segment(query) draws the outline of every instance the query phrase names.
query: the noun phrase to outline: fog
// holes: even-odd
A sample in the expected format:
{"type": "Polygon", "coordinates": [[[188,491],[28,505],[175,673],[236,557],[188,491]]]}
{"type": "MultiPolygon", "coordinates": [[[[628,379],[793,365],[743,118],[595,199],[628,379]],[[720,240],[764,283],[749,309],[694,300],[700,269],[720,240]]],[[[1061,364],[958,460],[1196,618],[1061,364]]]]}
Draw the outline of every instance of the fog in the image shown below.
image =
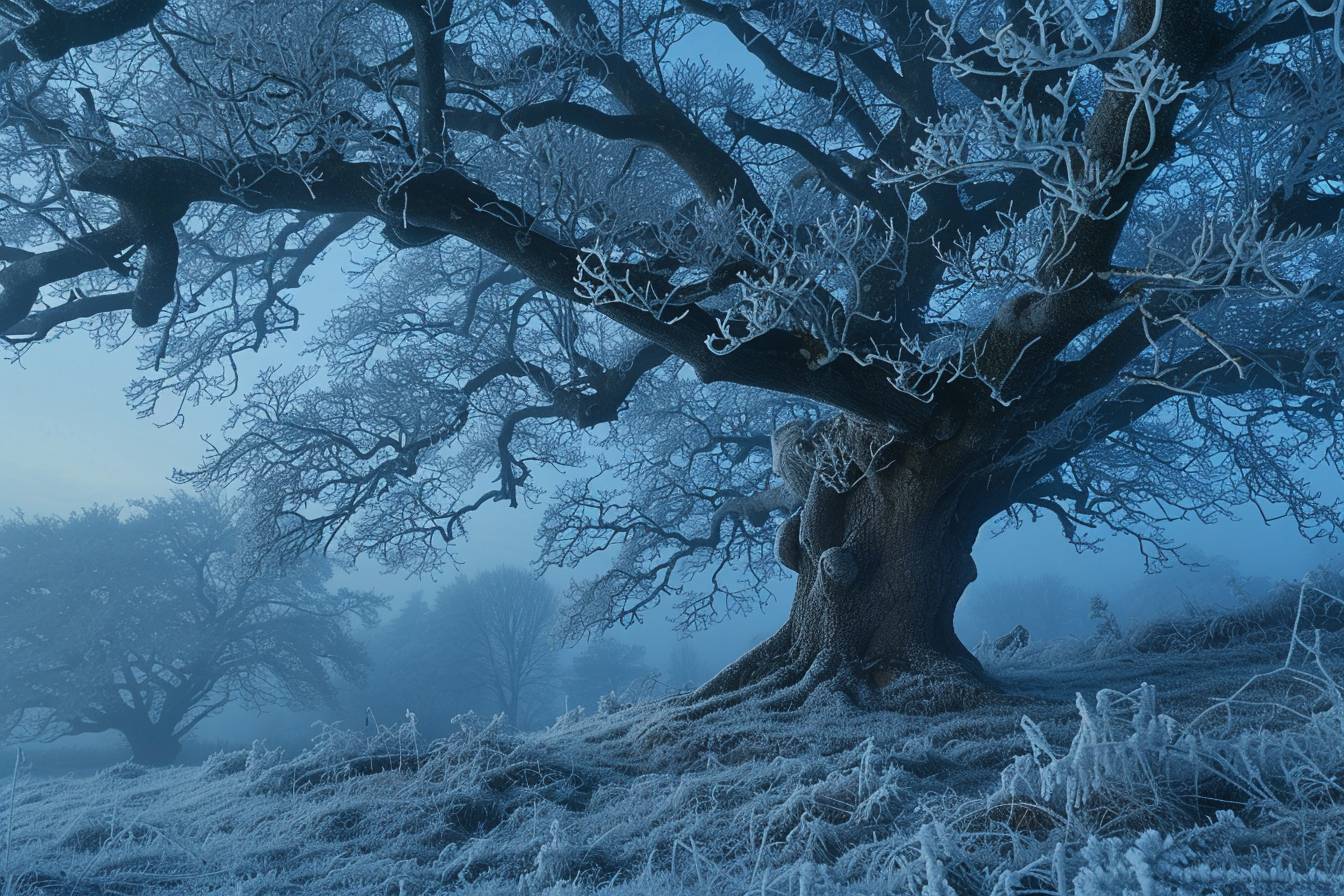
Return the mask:
{"type": "MultiPolygon", "coordinates": [[[[1070,547],[1050,517],[1019,527],[986,527],[974,547],[979,576],[957,608],[957,632],[968,645],[997,638],[1021,623],[1036,640],[1086,638],[1098,624],[1088,613],[1092,596],[1101,595],[1124,627],[1197,608],[1227,608],[1263,597],[1275,582],[1296,580],[1313,568],[1338,559],[1331,541],[1308,542],[1289,519],[1268,519],[1254,506],[1238,508],[1238,518],[1209,525],[1174,523],[1172,533],[1184,546],[1188,565],[1147,572],[1142,552],[1131,538],[1102,537],[1094,550],[1070,547]]],[[[5,503],[10,511],[31,516],[68,514],[88,506],[170,494],[172,469],[191,466],[200,456],[202,442],[224,422],[225,408],[211,405],[188,407],[178,419],[136,417],[126,406],[122,389],[135,375],[134,357],[127,351],[95,352],[77,338],[68,338],[25,356],[22,366],[4,369],[7,436],[0,447],[5,503]]],[[[531,537],[541,518],[540,508],[488,505],[474,516],[467,535],[435,574],[411,578],[366,561],[335,573],[340,585],[377,591],[391,598],[382,620],[389,624],[415,595],[431,602],[449,584],[505,565],[529,569],[537,554],[531,537]]],[[[647,672],[668,683],[677,652],[689,649],[704,679],[774,631],[786,620],[793,586],[787,577],[773,588],[758,611],[740,613],[697,630],[683,631],[656,606],[640,624],[610,629],[604,636],[640,649],[647,672]]],[[[335,721],[357,730],[378,719],[366,704],[368,688],[348,683],[336,701],[303,709],[227,707],[195,729],[184,747],[183,760],[199,761],[214,751],[262,740],[295,748],[308,742],[319,723],[335,721]]],[[[91,769],[125,758],[126,746],[119,734],[108,733],[24,744],[38,774],[91,769]]],[[[572,580],[592,573],[582,568],[545,570],[543,579],[561,596],[572,580]]],[[[570,700],[562,684],[532,724],[544,724],[546,711],[562,712],[570,700]]],[[[433,711],[407,686],[403,709],[426,715],[433,711]]],[[[1321,473],[1316,482],[1326,496],[1344,495],[1335,477],[1321,473]]],[[[560,650],[559,665],[570,664],[586,644],[583,640],[560,650]]],[[[342,288],[334,278],[305,287],[316,296],[342,288]]],[[[297,341],[259,360],[273,362],[297,355],[297,341]]],[[[399,695],[395,686],[380,696],[384,713],[390,713],[399,695]]],[[[499,709],[484,692],[475,701],[485,716],[499,709]]],[[[360,630],[360,638],[372,643],[379,635],[378,627],[360,630]]],[[[650,687],[641,675],[623,683],[630,688],[650,687]]],[[[0,751],[0,764],[13,760],[13,745],[0,751]]],[[[441,721],[428,733],[443,734],[441,721]]],[[[378,675],[376,652],[370,676],[378,675]]]]}
{"type": "Polygon", "coordinates": [[[1344,894],[1344,324],[1344,1],[838,0],[829,4],[724,0],[0,0],[0,896],[502,896],[1015,896],[1344,894]]]}

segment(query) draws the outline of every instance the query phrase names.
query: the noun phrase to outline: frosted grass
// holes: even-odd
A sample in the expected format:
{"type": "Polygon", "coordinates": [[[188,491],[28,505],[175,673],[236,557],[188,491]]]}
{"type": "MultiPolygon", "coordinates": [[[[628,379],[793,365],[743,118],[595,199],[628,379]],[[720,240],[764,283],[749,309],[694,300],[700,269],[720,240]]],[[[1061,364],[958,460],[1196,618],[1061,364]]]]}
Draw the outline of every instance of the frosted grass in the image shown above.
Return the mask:
{"type": "Polygon", "coordinates": [[[1289,597],[1291,613],[1264,613],[1260,625],[1190,624],[1155,651],[1150,631],[1125,639],[1032,647],[990,667],[1012,695],[970,711],[918,717],[857,712],[832,692],[820,691],[798,712],[771,712],[749,703],[692,724],[659,723],[660,706],[605,700],[600,713],[572,712],[543,733],[513,734],[498,721],[461,716],[455,735],[430,745],[416,734],[414,719],[367,735],[329,726],[298,756],[265,747],[217,754],[200,766],[151,771],[125,763],[83,780],[17,778],[5,814],[4,896],[44,893],[343,894],[846,894],[1110,896],[1114,894],[1335,894],[1344,892],[1344,696],[1338,684],[1340,636],[1307,627],[1335,598],[1311,581],[1289,597]]]}

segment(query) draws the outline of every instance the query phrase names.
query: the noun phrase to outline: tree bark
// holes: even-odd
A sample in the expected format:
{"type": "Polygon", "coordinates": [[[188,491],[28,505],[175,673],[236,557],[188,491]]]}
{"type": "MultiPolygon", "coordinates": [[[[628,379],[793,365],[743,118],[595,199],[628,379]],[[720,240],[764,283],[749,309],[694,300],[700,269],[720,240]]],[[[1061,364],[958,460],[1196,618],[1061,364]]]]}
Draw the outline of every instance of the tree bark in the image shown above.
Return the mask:
{"type": "Polygon", "coordinates": [[[180,740],[172,734],[171,730],[158,725],[146,723],[139,726],[130,726],[120,729],[131,749],[133,761],[139,764],[149,766],[161,766],[170,764],[179,755],[181,748],[180,740]]]}
{"type": "Polygon", "coordinates": [[[758,686],[764,692],[793,689],[805,698],[818,681],[837,680],[863,703],[886,704],[883,691],[907,674],[975,686],[984,683],[982,667],[952,629],[955,609],[966,588],[977,576],[971,552],[980,520],[965,518],[957,460],[904,449],[903,456],[883,457],[863,443],[872,436],[853,422],[827,434],[827,440],[850,439],[848,454],[867,461],[870,469],[857,468],[852,486],[836,488],[834,464],[826,476],[809,456],[808,436],[796,425],[776,433],[776,470],[800,498],[801,508],[783,523],[776,539],[780,561],[799,576],[789,620],[776,634],[708,682],[696,696],[707,698],[758,686]]]}

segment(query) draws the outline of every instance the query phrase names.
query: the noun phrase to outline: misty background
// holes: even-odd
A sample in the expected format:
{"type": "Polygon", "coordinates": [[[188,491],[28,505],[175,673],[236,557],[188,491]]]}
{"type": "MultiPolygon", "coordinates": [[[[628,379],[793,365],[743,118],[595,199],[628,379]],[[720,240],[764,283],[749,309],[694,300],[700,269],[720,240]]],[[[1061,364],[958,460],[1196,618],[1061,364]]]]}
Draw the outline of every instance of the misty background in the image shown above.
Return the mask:
{"type": "MultiPolygon", "coordinates": [[[[958,606],[956,628],[969,648],[1022,624],[1035,640],[1088,636],[1098,624],[1088,613],[1093,596],[1103,597],[1122,627],[1196,606],[1227,607],[1263,596],[1272,585],[1336,560],[1335,544],[1306,541],[1280,507],[1245,506],[1234,520],[1172,524],[1168,531],[1198,565],[1148,573],[1138,544],[1099,531],[1097,550],[1075,550],[1049,517],[1014,529],[991,524],[982,531],[973,553],[980,573],[958,606]]],[[[98,352],[78,331],[40,345],[0,371],[0,514],[63,515],[96,504],[116,504],[170,494],[173,468],[191,468],[201,459],[205,438],[220,431],[228,415],[228,404],[160,408],[155,417],[139,417],[127,407],[124,391],[138,374],[134,346],[98,352]]],[[[467,535],[433,575],[410,578],[368,562],[337,572],[333,584],[380,592],[391,599],[378,627],[359,633],[371,652],[368,683],[351,685],[335,704],[300,712],[278,709],[256,712],[231,705],[199,726],[187,744],[183,760],[260,739],[292,747],[308,742],[319,719],[354,726],[397,723],[400,712],[414,710],[430,736],[443,734],[445,709],[463,709],[453,695],[456,682],[396,682],[386,666],[406,650],[397,641],[397,624],[413,632],[412,604],[432,609],[444,588],[501,567],[530,569],[537,552],[533,539],[543,508],[488,504],[469,518],[467,535]]],[[[786,618],[792,593],[792,576],[777,583],[760,610],[721,621],[702,631],[680,632],[657,606],[641,624],[601,636],[627,650],[628,688],[675,688],[699,682],[674,680],[689,668],[702,681],[776,629],[786,618]]],[[[257,371],[270,364],[300,362],[306,334],[350,297],[340,252],[333,252],[313,266],[307,283],[292,294],[304,314],[297,334],[277,333],[241,370],[237,395],[245,394],[257,371]]],[[[106,733],[26,746],[36,772],[64,770],[69,766],[125,758],[120,736],[106,733]]],[[[556,713],[595,701],[592,693],[577,693],[571,670],[588,645],[582,643],[559,650],[549,691],[527,723],[544,724],[556,713]]],[[[714,24],[689,37],[679,51],[687,55],[702,54],[764,82],[761,64],[714,24]]],[[[570,581],[595,575],[605,557],[574,568],[548,570],[542,577],[562,601],[570,581]]],[[[1312,482],[1325,497],[1344,496],[1344,486],[1326,469],[1312,482]]],[[[538,470],[545,491],[563,477],[538,470]]],[[[499,711],[481,694],[479,712],[499,711]]],[[[13,750],[0,747],[0,764],[13,750]]]]}
{"type": "MultiPolygon", "coordinates": [[[[1275,582],[1292,579],[1335,558],[1334,544],[1305,541],[1291,521],[1248,505],[1235,520],[1174,526],[1171,531],[1199,565],[1146,574],[1142,554],[1132,539],[1102,538],[1097,550],[1077,551],[1064,540],[1050,518],[1016,528],[986,527],[974,549],[980,575],[959,606],[956,629],[969,647],[1023,624],[1035,640],[1088,636],[1098,624],[1088,614],[1093,595],[1103,596],[1122,626],[1196,606],[1227,606],[1262,596],[1275,582]]],[[[20,366],[5,367],[1,413],[6,437],[0,444],[0,502],[5,514],[65,515],[93,504],[119,504],[172,492],[171,470],[196,463],[205,439],[222,426],[228,405],[186,407],[182,416],[137,417],[126,405],[122,390],[136,375],[134,351],[94,352],[77,334],[27,354],[20,366]]],[[[294,748],[309,741],[318,721],[335,721],[348,727],[397,723],[406,710],[414,711],[426,736],[444,735],[454,713],[469,710],[488,715],[501,710],[484,690],[454,680],[450,653],[456,633],[449,613],[429,632],[418,622],[452,584],[504,566],[530,570],[541,509],[493,504],[472,516],[467,536],[433,576],[408,577],[367,562],[336,573],[334,584],[378,591],[391,599],[379,625],[358,634],[371,653],[367,681],[349,684],[334,704],[300,711],[276,708],[259,711],[230,706],[201,725],[187,741],[181,760],[196,761],[213,751],[261,740],[294,748]],[[419,638],[422,652],[441,642],[446,681],[425,681],[408,674],[406,631],[419,638]]],[[[762,610],[724,620],[700,632],[681,632],[655,608],[642,624],[606,633],[598,652],[621,652],[610,672],[612,691],[649,692],[696,685],[775,629],[787,615],[792,584],[787,580],[777,584],[762,610]]],[[[601,688],[577,682],[575,670],[593,645],[584,642],[558,650],[547,687],[519,724],[536,727],[579,705],[592,709],[601,688]]],[[[106,733],[25,746],[35,772],[55,773],[124,759],[125,747],[119,735],[106,733]]],[[[310,322],[344,297],[345,284],[331,261],[305,288],[310,322]]],[[[593,574],[595,566],[545,571],[544,580],[561,599],[571,580],[593,574]]],[[[300,352],[303,340],[294,337],[287,346],[264,350],[251,369],[300,352]]],[[[1327,495],[1343,493],[1338,482],[1323,474],[1316,485],[1327,495]]],[[[12,748],[5,748],[0,763],[12,758],[12,748]]]]}

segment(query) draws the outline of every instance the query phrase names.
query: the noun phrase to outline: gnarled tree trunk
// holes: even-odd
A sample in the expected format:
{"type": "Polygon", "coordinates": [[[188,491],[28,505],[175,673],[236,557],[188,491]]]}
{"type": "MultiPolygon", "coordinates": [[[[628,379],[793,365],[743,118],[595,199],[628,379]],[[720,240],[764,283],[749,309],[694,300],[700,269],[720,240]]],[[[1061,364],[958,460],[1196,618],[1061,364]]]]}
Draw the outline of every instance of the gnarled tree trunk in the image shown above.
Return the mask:
{"type": "Polygon", "coordinates": [[[958,601],[977,573],[970,553],[981,519],[964,519],[956,460],[923,452],[883,457],[886,447],[863,424],[842,420],[827,432],[824,453],[798,423],[784,428],[775,435],[776,471],[799,498],[801,508],[782,525],[776,541],[781,562],[799,576],[789,620],[776,634],[719,674],[695,695],[709,700],[730,693],[774,693],[781,706],[805,697],[822,681],[837,682],[866,705],[908,705],[912,694],[890,695],[883,692],[921,679],[933,689],[915,701],[943,701],[951,691],[981,690],[981,666],[955,635],[952,621],[958,601]]]}
{"type": "Polygon", "coordinates": [[[140,765],[157,766],[167,765],[177,758],[181,749],[181,741],[173,735],[171,728],[167,728],[160,724],[146,723],[139,725],[128,725],[120,729],[131,749],[133,760],[140,765]]]}

